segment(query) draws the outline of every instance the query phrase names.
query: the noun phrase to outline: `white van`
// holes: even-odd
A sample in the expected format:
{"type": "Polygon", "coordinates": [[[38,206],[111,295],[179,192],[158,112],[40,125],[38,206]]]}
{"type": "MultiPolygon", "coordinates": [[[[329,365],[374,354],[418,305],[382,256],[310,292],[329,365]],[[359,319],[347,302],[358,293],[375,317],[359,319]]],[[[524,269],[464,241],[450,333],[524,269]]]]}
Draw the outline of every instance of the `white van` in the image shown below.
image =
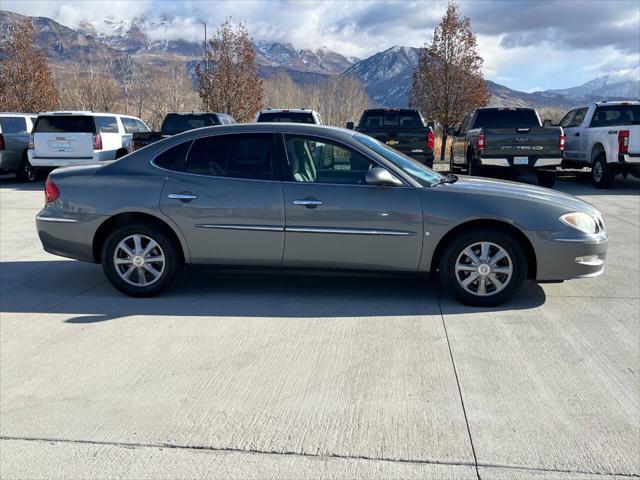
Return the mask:
{"type": "Polygon", "coordinates": [[[122,157],[131,151],[131,140],[133,133],[150,131],[149,127],[138,118],[119,114],[89,112],[85,111],[75,112],[40,112],[35,123],[31,137],[28,153],[29,162],[34,167],[54,167],[85,164],[99,161],[112,160],[122,157]]]}

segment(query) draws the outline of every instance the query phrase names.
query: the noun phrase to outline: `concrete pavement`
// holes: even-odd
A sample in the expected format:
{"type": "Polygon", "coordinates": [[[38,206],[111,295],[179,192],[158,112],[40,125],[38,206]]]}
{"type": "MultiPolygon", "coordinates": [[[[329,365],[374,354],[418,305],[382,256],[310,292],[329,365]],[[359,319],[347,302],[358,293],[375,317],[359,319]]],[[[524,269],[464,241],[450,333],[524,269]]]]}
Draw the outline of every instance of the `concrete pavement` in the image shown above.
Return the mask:
{"type": "Polygon", "coordinates": [[[407,279],[187,273],[175,289],[156,299],[132,299],[115,292],[105,281],[100,266],[62,259],[42,252],[34,227],[34,216],[43,202],[42,184],[26,186],[0,178],[0,478],[396,478],[626,478],[640,476],[640,181],[620,181],[614,190],[597,191],[583,180],[560,181],[557,188],[584,197],[603,211],[611,239],[607,271],[602,277],[542,286],[528,284],[514,301],[495,310],[464,307],[439,293],[437,283],[407,279]]]}

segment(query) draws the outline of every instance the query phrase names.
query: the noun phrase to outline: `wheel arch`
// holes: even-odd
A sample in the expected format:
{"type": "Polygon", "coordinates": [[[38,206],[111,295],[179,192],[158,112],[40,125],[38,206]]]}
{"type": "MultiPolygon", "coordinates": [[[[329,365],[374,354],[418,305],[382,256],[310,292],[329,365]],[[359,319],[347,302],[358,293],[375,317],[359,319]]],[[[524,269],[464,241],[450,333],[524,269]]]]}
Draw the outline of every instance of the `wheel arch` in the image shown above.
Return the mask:
{"type": "Polygon", "coordinates": [[[109,234],[116,228],[127,223],[138,222],[145,222],[160,228],[168,234],[175,242],[183,261],[188,261],[188,250],[185,241],[181,236],[167,221],[149,213],[141,212],[121,212],[110,217],[99,226],[94,235],[92,242],[92,252],[95,263],[101,263],[101,259],[102,249],[109,234]]]}
{"type": "Polygon", "coordinates": [[[430,272],[434,272],[440,267],[440,259],[445,248],[452,238],[464,231],[473,228],[483,228],[490,227],[499,229],[512,236],[523,246],[527,260],[527,279],[535,279],[537,274],[537,260],[534,248],[527,236],[519,229],[515,226],[507,222],[493,219],[483,219],[481,220],[473,220],[462,223],[452,228],[441,238],[436,247],[432,256],[431,261],[430,272]]]}
{"type": "Polygon", "coordinates": [[[592,164],[600,153],[604,153],[606,158],[606,150],[603,144],[599,142],[595,142],[591,147],[589,153],[589,163],[592,164]]]}

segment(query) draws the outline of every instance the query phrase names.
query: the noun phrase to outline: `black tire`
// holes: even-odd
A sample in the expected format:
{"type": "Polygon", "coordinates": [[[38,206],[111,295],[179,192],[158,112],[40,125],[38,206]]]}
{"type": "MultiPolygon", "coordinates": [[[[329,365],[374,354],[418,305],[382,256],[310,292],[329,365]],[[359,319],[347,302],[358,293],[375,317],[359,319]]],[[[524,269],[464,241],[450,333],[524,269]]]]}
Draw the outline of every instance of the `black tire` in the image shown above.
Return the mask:
{"type": "Polygon", "coordinates": [[[553,172],[543,171],[539,171],[541,172],[536,172],[538,183],[541,186],[547,188],[552,188],[556,181],[556,174],[553,172]]]}
{"type": "Polygon", "coordinates": [[[468,174],[471,176],[481,176],[483,172],[479,164],[478,160],[473,157],[474,156],[469,156],[468,159],[468,174]]]}
{"type": "MultiPolygon", "coordinates": [[[[508,233],[497,228],[490,228],[474,227],[458,235],[446,246],[440,258],[440,280],[445,290],[462,303],[467,305],[487,307],[500,305],[512,298],[521,286],[527,275],[527,263],[524,249],[517,239],[508,233]],[[500,279],[506,281],[506,285],[499,291],[496,284],[491,283],[490,276],[485,276],[486,291],[486,296],[471,292],[460,284],[466,277],[460,279],[459,275],[465,275],[466,272],[456,272],[456,263],[467,247],[475,245],[481,242],[487,242],[493,245],[488,252],[497,252],[496,246],[503,249],[509,256],[490,268],[495,277],[496,273],[493,268],[511,266],[511,277],[498,273],[500,279]],[[491,294],[491,288],[496,292],[491,294]]],[[[476,284],[476,290],[480,289],[479,282],[481,275],[475,272],[468,272],[468,276],[477,275],[478,280],[471,281],[470,289],[476,284]]],[[[474,267],[470,263],[468,267],[474,267]]]]}
{"type": "MultiPolygon", "coordinates": [[[[127,295],[134,297],[150,297],[158,295],[170,287],[178,277],[182,269],[183,260],[178,250],[179,246],[175,242],[165,231],[152,224],[144,223],[135,223],[117,228],[109,234],[104,244],[101,257],[104,273],[111,284],[118,290],[127,295]],[[119,268],[128,269],[129,265],[121,266],[116,266],[114,256],[120,242],[134,235],[142,236],[142,249],[150,244],[145,242],[145,238],[153,240],[158,245],[160,249],[153,248],[149,255],[158,259],[160,255],[164,255],[164,267],[159,270],[160,263],[148,262],[151,267],[162,273],[156,279],[143,268],[131,264],[132,271],[129,278],[134,284],[128,283],[118,271],[119,268]],[[145,280],[149,278],[149,284],[138,286],[141,273],[145,280]]],[[[122,249],[118,249],[118,253],[122,253],[122,249]]]]}
{"type": "Polygon", "coordinates": [[[591,171],[592,181],[595,187],[601,189],[606,189],[611,187],[614,182],[615,173],[611,167],[607,164],[605,152],[601,152],[594,160],[591,171]]]}
{"type": "Polygon", "coordinates": [[[116,150],[115,159],[119,159],[128,154],[127,150],[125,149],[119,149],[117,151],[116,150]]]}
{"type": "Polygon", "coordinates": [[[30,164],[27,153],[24,152],[18,169],[15,173],[17,179],[22,182],[34,182],[38,180],[38,170],[30,164]]]}

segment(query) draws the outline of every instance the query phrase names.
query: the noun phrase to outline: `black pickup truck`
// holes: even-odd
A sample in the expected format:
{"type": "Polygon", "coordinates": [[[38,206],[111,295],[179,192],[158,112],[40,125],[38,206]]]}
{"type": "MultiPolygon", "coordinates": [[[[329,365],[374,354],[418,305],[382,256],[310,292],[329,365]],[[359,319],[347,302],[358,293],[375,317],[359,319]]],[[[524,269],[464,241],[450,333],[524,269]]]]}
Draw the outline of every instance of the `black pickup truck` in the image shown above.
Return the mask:
{"type": "Polygon", "coordinates": [[[165,116],[159,132],[142,132],[133,134],[131,146],[131,150],[137,150],[167,137],[190,130],[203,127],[219,125],[236,123],[234,119],[230,115],[221,113],[195,112],[190,112],[186,113],[170,113],[165,116]]]}
{"type": "Polygon", "coordinates": [[[555,184],[557,166],[561,165],[563,156],[565,137],[561,127],[542,126],[538,113],[533,108],[480,108],[469,114],[458,129],[450,128],[446,132],[453,137],[450,153],[450,168],[452,173],[465,170],[471,175],[487,174],[500,171],[515,180],[522,171],[533,171],[537,173],[538,183],[542,186],[550,188],[555,184]]]}
{"type": "Polygon", "coordinates": [[[426,165],[432,168],[434,159],[433,151],[435,138],[433,128],[425,123],[422,114],[416,109],[369,109],[364,111],[357,126],[350,122],[346,123],[346,128],[366,134],[384,143],[426,165]]]}

